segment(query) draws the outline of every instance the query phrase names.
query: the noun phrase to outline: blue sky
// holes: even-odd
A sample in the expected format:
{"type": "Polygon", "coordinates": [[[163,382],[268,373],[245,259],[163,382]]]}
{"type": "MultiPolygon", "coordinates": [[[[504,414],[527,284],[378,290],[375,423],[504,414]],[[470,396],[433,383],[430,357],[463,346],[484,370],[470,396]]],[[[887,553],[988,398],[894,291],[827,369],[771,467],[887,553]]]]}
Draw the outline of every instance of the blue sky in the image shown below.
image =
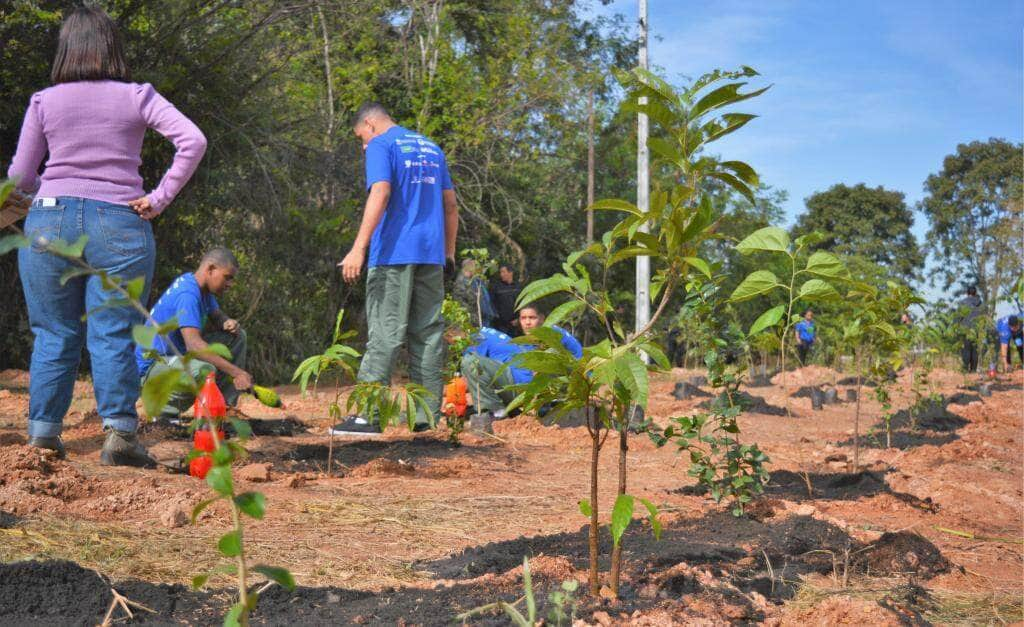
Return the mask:
{"type": "MultiPolygon", "coordinates": [[[[1021,142],[1024,111],[1024,3],[987,0],[944,2],[782,0],[697,2],[690,0],[649,0],[650,63],[676,83],[718,67],[729,69],[749,64],[764,76],[756,84],[773,83],[773,88],[741,109],[762,116],[715,147],[721,154],[750,162],[768,185],[788,190],[787,217],[790,222],[805,209],[803,199],[836,183],[861,183],[904,192],[911,207],[921,198],[924,178],[940,170],[943,157],[954,152],[958,143],[998,137],[1021,142]]],[[[622,14],[635,25],[637,0],[617,0],[596,11],[622,14]]],[[[927,230],[926,220],[918,214],[914,229],[920,243],[927,230]]]]}

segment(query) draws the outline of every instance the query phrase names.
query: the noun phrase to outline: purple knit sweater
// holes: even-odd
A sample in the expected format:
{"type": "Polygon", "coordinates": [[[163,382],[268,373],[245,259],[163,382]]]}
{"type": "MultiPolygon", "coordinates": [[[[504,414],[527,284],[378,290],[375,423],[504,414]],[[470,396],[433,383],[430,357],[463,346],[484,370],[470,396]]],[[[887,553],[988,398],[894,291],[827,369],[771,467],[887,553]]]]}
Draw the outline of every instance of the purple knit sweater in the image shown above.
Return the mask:
{"type": "Polygon", "coordinates": [[[151,85],[109,81],[82,81],[59,84],[36,93],[31,98],[8,176],[19,180],[18,188],[39,197],[73,196],[122,204],[144,196],[143,182],[139,172],[143,139],[146,129],[152,128],[171,141],[176,149],[173,163],[157,186],[148,196],[153,209],[161,211],[173,200],[195,171],[205,151],[206,140],[200,129],[157,92],[151,85]],[[49,155],[42,176],[38,175],[39,166],[48,151],[49,155]]]}

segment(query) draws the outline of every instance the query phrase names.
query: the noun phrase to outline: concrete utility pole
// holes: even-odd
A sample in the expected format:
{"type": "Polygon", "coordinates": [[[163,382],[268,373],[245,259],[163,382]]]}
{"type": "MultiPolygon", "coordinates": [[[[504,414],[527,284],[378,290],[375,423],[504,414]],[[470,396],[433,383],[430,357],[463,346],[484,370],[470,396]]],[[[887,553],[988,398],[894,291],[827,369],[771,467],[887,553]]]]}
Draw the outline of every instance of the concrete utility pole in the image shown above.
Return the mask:
{"type": "MultiPolygon", "coordinates": [[[[637,207],[643,212],[649,211],[649,153],[647,145],[648,135],[648,116],[639,112],[638,117],[637,191],[637,207]]],[[[646,256],[636,257],[635,325],[635,331],[640,331],[650,319],[650,259],[646,256]]],[[[648,69],[648,21],[647,0],[639,0],[638,20],[639,24],[639,66],[643,69],[648,69]]],[[[649,227],[645,224],[640,231],[647,232],[649,227]]],[[[641,97],[640,104],[646,104],[646,97],[641,97]]]]}
{"type": "Polygon", "coordinates": [[[587,217],[586,232],[588,245],[594,241],[594,211],[590,207],[594,204],[595,184],[595,153],[594,140],[595,124],[594,101],[594,92],[592,89],[589,94],[588,103],[588,166],[587,189],[587,217]]]}

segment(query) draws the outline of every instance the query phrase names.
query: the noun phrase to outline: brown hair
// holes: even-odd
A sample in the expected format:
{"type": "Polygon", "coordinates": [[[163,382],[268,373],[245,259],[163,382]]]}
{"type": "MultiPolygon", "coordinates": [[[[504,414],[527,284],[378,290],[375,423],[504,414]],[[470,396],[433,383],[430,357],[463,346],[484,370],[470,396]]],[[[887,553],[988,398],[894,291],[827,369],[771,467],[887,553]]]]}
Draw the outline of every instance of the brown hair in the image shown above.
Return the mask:
{"type": "Polygon", "coordinates": [[[74,10],[63,22],[60,32],[57,50],[50,78],[54,84],[77,81],[98,80],[109,80],[128,81],[130,76],[117,26],[106,13],[97,7],[85,6],[74,10]]]}

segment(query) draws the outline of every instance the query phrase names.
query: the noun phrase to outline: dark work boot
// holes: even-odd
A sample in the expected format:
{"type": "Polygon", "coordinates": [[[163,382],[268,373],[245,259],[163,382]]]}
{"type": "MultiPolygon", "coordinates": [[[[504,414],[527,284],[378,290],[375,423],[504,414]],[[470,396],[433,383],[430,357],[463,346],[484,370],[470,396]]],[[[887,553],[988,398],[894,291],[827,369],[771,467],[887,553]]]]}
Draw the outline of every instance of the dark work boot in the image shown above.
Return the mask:
{"type": "Polygon", "coordinates": [[[149,455],[147,450],[138,440],[136,433],[110,429],[101,451],[100,462],[104,465],[152,468],[156,467],[156,461],[149,455]]]}
{"type": "Polygon", "coordinates": [[[28,442],[28,445],[38,448],[55,451],[59,459],[64,459],[66,456],[65,448],[61,439],[58,435],[54,437],[31,437],[28,442]]]}

